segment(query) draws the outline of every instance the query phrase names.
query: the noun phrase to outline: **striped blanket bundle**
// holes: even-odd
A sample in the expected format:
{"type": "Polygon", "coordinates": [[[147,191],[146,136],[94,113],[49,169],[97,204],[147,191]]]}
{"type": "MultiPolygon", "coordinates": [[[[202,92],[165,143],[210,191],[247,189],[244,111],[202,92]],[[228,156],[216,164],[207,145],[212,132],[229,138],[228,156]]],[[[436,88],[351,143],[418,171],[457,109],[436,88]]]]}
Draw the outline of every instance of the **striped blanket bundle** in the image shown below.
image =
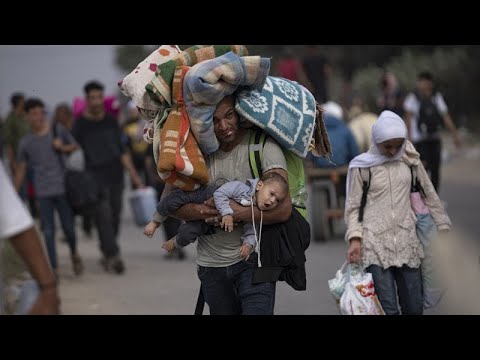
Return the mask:
{"type": "Polygon", "coordinates": [[[154,135],[154,145],[155,159],[157,159],[157,170],[159,175],[165,182],[187,191],[191,191],[199,188],[201,184],[206,184],[208,181],[208,174],[204,158],[190,129],[190,123],[183,99],[182,91],[184,78],[189,69],[189,66],[181,65],[175,69],[172,88],[172,107],[162,127],[157,130],[154,135]]]}
{"type": "Polygon", "coordinates": [[[155,75],[148,84],[144,86],[151,100],[159,106],[166,106],[171,105],[171,88],[175,70],[178,66],[185,65],[190,67],[202,62],[212,59],[230,52],[232,52],[240,56],[245,56],[249,53],[244,45],[213,45],[209,46],[201,45],[197,45],[189,48],[179,54],[175,58],[160,65],[155,71],[155,75]]]}

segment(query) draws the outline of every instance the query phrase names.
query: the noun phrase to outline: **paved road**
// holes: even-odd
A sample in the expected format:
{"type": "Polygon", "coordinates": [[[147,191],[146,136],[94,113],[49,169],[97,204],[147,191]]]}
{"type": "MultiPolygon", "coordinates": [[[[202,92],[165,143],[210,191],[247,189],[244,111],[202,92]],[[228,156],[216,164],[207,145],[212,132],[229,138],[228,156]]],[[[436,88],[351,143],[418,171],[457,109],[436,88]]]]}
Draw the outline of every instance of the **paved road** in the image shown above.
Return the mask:
{"type": "MultiPolygon", "coordinates": [[[[99,252],[96,238],[85,239],[79,229],[79,248],[85,260],[86,272],[81,278],[72,277],[66,244],[58,243],[60,261],[62,309],[64,314],[193,314],[199,283],[196,275],[195,246],[187,248],[187,258],[182,261],[166,259],[160,245],[164,238],[148,239],[142,235],[142,229],[134,226],[128,203],[125,201],[120,242],[128,270],[124,276],[106,274],[99,265],[99,252]]],[[[444,167],[441,196],[448,204],[448,211],[458,231],[453,239],[443,245],[443,257],[450,288],[441,307],[426,314],[480,314],[478,302],[480,292],[467,292],[473,289],[468,283],[478,283],[478,245],[467,240],[469,235],[478,234],[478,205],[480,198],[480,151],[477,147],[444,167]]],[[[343,262],[345,245],[340,237],[323,243],[312,243],[307,253],[307,291],[298,293],[282,282],[278,284],[276,314],[339,314],[328,289],[327,282],[343,262]]]]}

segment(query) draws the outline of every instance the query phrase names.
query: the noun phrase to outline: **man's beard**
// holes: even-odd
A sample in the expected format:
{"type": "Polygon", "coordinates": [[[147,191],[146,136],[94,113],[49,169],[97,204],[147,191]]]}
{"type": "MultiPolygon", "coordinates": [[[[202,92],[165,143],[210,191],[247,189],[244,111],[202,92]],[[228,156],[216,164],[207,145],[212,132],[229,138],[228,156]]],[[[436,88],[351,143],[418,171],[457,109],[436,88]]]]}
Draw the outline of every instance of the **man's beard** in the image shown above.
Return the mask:
{"type": "Polygon", "coordinates": [[[236,137],[237,138],[239,130],[239,126],[237,122],[237,124],[233,126],[232,127],[227,133],[230,133],[231,131],[231,134],[222,138],[221,142],[228,143],[235,141],[236,137]]]}

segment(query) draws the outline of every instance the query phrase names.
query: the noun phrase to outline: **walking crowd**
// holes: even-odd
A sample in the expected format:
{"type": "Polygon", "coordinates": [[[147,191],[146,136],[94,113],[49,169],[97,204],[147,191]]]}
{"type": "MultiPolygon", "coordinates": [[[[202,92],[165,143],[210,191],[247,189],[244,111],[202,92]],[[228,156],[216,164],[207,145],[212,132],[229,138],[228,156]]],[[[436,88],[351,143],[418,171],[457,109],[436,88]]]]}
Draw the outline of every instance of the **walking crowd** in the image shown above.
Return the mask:
{"type": "Polygon", "coordinates": [[[269,58],[250,55],[243,45],[194,46],[183,51],[176,45],[163,45],[152,53],[118,84],[125,101],[105,94],[105,85],[95,80],[85,82],[82,99],[57,104],[52,113],[41,97],[27,97],[18,91],[11,96],[11,112],[0,123],[0,172],[1,190],[0,213],[0,264],[0,313],[17,314],[19,299],[12,290],[33,279],[38,293],[29,309],[30,314],[59,314],[61,277],[57,252],[57,239],[61,238],[69,248],[72,275],[81,277],[87,269],[77,231],[98,239],[99,265],[108,273],[121,276],[128,271],[128,261],[119,244],[124,193],[152,188],[156,209],[148,214],[137,237],[155,237],[159,229],[166,233],[165,257],[185,259],[184,247],[195,242],[199,292],[196,313],[201,313],[205,302],[211,315],[274,315],[277,281],[284,281],[297,291],[306,291],[306,264],[311,234],[307,218],[305,168],[326,168],[334,175],[338,167],[349,168],[335,183],[337,200],[344,204],[346,263],[370,275],[383,314],[423,314],[428,289],[425,279],[430,249],[419,232],[420,214],[429,214],[428,242],[453,226],[439,197],[443,128],[450,132],[457,147],[462,145],[445,99],[435,86],[434,75],[427,71],[418,74],[416,87],[409,94],[400,89],[394,73],[385,72],[380,80],[377,109],[369,109],[359,95],[348,110],[332,99],[328,90],[333,67],[314,45],[302,59],[289,51],[273,67],[269,58]],[[60,220],[61,236],[57,236],[56,218],[60,220]]]}

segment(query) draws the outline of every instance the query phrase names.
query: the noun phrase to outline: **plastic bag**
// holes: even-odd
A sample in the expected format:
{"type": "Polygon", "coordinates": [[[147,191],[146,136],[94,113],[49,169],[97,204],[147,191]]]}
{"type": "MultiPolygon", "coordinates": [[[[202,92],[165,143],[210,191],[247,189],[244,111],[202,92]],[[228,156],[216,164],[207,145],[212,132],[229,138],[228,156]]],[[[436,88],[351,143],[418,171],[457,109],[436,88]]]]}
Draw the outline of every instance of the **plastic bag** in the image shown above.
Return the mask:
{"type": "Polygon", "coordinates": [[[343,265],[341,267],[336,273],[335,278],[328,280],[328,282],[329,290],[332,295],[336,301],[337,305],[339,305],[340,299],[345,289],[346,279],[346,274],[345,269],[348,263],[346,260],[343,265]]]}
{"type": "Polygon", "coordinates": [[[362,267],[356,264],[349,264],[347,270],[345,288],[340,300],[340,311],[342,315],[385,315],[385,314],[375,291],[372,275],[369,273],[365,273],[362,267]]]}
{"type": "Polygon", "coordinates": [[[36,281],[32,279],[27,281],[22,285],[19,296],[18,303],[16,309],[16,314],[21,315],[26,315],[31,309],[36,301],[40,291],[36,281]]]}

